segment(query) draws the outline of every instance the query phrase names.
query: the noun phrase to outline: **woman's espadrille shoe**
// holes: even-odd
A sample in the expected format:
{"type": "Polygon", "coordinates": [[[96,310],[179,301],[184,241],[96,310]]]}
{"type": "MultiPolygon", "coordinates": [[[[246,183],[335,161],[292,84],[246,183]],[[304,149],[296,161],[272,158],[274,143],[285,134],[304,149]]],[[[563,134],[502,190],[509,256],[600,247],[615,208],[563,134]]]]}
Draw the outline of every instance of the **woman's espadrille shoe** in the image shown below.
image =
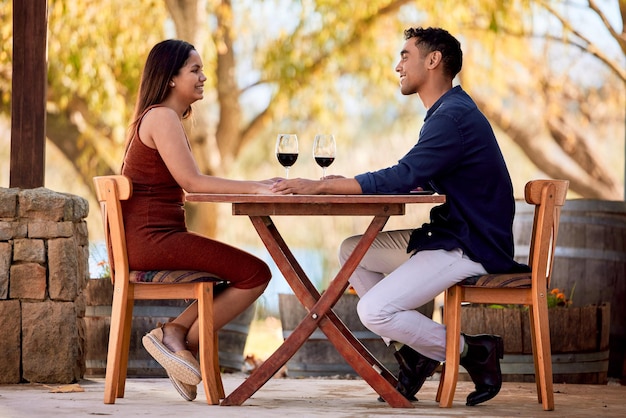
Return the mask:
{"type": "Polygon", "coordinates": [[[172,375],[168,373],[168,378],[169,376],[170,381],[174,387],[181,396],[184,399],[188,401],[193,401],[197,396],[197,389],[196,385],[192,385],[186,384],[173,377],[172,375]]]}
{"type": "Polygon", "coordinates": [[[182,350],[175,353],[170,350],[163,342],[163,329],[160,327],[152,330],[142,338],[142,342],[145,348],[156,361],[167,371],[169,375],[181,382],[188,385],[198,385],[202,380],[199,363],[190,351],[186,350],[182,350]]]}

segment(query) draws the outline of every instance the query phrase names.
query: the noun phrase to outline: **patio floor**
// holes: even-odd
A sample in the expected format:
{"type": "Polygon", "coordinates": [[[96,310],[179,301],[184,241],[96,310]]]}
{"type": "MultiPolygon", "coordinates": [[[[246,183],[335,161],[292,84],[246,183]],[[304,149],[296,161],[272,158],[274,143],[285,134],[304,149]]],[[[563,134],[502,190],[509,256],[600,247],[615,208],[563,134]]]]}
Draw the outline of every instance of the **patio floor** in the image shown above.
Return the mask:
{"type": "MultiPolygon", "coordinates": [[[[474,386],[470,382],[459,382],[453,409],[440,409],[434,400],[438,383],[436,379],[427,381],[418,395],[420,399],[413,409],[394,409],[376,400],[377,396],[365,381],[359,379],[297,378],[273,378],[241,407],[207,406],[201,384],[198,388],[198,398],[193,402],[184,401],[173,388],[167,378],[131,379],[127,381],[125,398],[118,399],[115,405],[104,405],[102,401],[104,385],[103,378],[91,378],[76,385],[54,386],[36,384],[0,385],[0,418],[39,417],[70,417],[74,418],[100,416],[123,417],[147,416],[154,417],[271,417],[352,417],[356,418],[414,416],[447,417],[539,417],[543,416],[564,417],[626,417],[626,387],[614,382],[604,385],[555,385],[555,412],[544,412],[537,402],[534,383],[515,383],[505,382],[499,395],[487,403],[473,407],[465,407],[464,399],[474,386]],[[53,393],[65,389],[67,393],[53,393]]],[[[245,379],[246,374],[223,374],[225,389],[228,394],[245,379]]]]}

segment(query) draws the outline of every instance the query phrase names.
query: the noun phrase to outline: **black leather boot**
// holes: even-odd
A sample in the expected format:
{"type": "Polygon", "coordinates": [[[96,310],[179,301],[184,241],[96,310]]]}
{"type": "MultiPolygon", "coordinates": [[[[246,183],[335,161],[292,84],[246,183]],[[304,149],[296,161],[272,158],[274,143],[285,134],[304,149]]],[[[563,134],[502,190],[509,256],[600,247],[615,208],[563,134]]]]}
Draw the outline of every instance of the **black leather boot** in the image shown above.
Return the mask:
{"type": "Polygon", "coordinates": [[[500,336],[492,335],[480,335],[470,336],[464,334],[465,342],[468,346],[468,351],[465,357],[460,359],[460,363],[467,371],[475,385],[475,391],[469,394],[466,401],[466,406],[473,406],[484,402],[493,398],[499,393],[502,383],[502,377],[500,365],[500,361],[503,357],[504,351],[503,341],[500,336]]]}
{"type": "Polygon", "coordinates": [[[411,401],[416,401],[415,395],[422,386],[427,378],[433,375],[440,363],[421,354],[406,345],[404,345],[401,349],[395,352],[394,354],[400,366],[399,369],[398,382],[396,389],[406,398],[411,401]]]}

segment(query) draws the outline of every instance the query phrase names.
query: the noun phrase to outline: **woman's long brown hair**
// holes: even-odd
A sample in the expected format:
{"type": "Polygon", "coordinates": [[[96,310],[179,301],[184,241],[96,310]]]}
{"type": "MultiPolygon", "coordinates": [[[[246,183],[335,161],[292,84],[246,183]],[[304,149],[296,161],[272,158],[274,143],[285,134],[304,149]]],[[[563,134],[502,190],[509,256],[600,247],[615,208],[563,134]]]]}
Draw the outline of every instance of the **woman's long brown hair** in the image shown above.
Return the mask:
{"type": "MultiPolygon", "coordinates": [[[[170,88],[169,83],[185,64],[189,57],[190,52],[196,48],[187,42],[180,40],[165,40],[155,45],[150,52],[147,59],[144,67],[132,121],[129,128],[125,144],[125,155],[135,133],[137,125],[145,111],[151,106],[161,103],[166,99],[170,92],[170,88]]],[[[188,118],[191,114],[191,106],[183,113],[183,118],[188,118]]]]}

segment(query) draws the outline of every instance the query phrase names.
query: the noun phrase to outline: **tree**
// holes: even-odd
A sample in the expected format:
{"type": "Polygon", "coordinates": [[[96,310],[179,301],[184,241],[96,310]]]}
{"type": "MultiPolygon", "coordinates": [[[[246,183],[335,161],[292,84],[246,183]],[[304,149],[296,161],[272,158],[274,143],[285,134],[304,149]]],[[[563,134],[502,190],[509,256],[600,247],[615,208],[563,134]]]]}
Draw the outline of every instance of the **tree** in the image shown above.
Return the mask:
{"type": "MultiPolygon", "coordinates": [[[[622,17],[621,28],[607,17],[607,8],[626,16],[626,3],[607,0],[600,6],[593,0],[579,6],[598,18],[598,30],[590,35],[578,28],[571,12],[573,5],[559,0],[510,0],[494,3],[486,1],[474,2],[471,7],[451,1],[431,3],[406,0],[375,0],[354,7],[350,2],[327,0],[289,2],[241,0],[138,0],[129,8],[124,1],[76,2],[50,0],[48,137],[66,156],[89,187],[93,176],[119,171],[123,142],[143,62],[150,47],[165,37],[187,38],[201,51],[209,78],[204,101],[197,110],[191,142],[204,173],[225,174],[245,149],[255,144],[267,132],[282,124],[304,129],[314,124],[359,120],[352,107],[357,100],[362,107],[360,118],[379,112],[382,102],[392,115],[403,115],[405,102],[397,95],[392,67],[404,26],[436,24],[462,36],[467,58],[461,80],[493,123],[515,141],[542,171],[551,176],[571,179],[571,189],[584,197],[619,199],[621,179],[596,157],[593,145],[609,134],[602,129],[621,125],[623,139],[625,31],[622,17]],[[591,60],[598,69],[597,83],[581,84],[572,72],[543,64],[546,57],[555,52],[555,43],[567,46],[569,62],[591,60]],[[622,53],[609,55],[595,37],[598,32],[609,36],[622,53]],[[553,17],[559,24],[556,32],[542,33],[538,22],[553,17]]],[[[0,57],[10,57],[10,1],[1,0],[0,57]]],[[[0,83],[1,111],[7,114],[10,95],[10,60],[0,59],[0,83]]],[[[391,123],[382,115],[379,122],[391,123]]]]}
{"type": "MultiPolygon", "coordinates": [[[[618,138],[624,139],[626,70],[624,63],[626,56],[626,3],[619,1],[620,20],[608,18],[610,13],[618,11],[617,2],[604,2],[602,9],[594,0],[568,3],[562,1],[536,0],[525,19],[509,20],[497,14],[490,16],[473,16],[469,25],[473,31],[493,34],[488,43],[495,50],[507,50],[506,59],[495,65],[508,74],[496,94],[489,96],[474,90],[473,96],[490,120],[502,129],[518,144],[533,163],[551,177],[569,179],[571,189],[584,197],[623,200],[623,183],[613,164],[608,164],[596,150],[608,142],[615,152],[618,138]],[[532,49],[525,48],[530,40],[532,49]]],[[[623,145],[617,155],[623,162],[624,150],[623,145]]],[[[479,71],[490,75],[494,72],[481,67],[479,71]]]]}
{"type": "MultiPolygon", "coordinates": [[[[313,83],[328,82],[382,64],[372,59],[371,51],[382,28],[389,29],[388,15],[394,16],[401,7],[411,3],[407,1],[374,2],[362,13],[349,4],[334,4],[326,8],[322,2],[308,11],[303,3],[298,24],[294,24],[292,32],[281,34],[265,48],[255,46],[265,53],[261,59],[265,64],[255,85],[274,84],[274,93],[267,106],[256,114],[247,125],[241,123],[241,96],[236,78],[235,40],[232,18],[236,13],[229,1],[213,3],[217,24],[211,38],[217,52],[217,71],[216,82],[221,115],[216,132],[215,148],[208,154],[221,156],[227,168],[244,146],[259,134],[272,119],[275,112],[313,83]],[[312,20],[306,16],[317,16],[325,22],[318,31],[308,32],[307,25],[312,20]],[[348,66],[351,58],[364,66],[348,66]],[[340,28],[334,32],[325,31],[324,27],[340,28]],[[304,60],[299,55],[314,52],[304,60]],[[323,73],[332,75],[325,79],[323,73]]],[[[571,189],[586,197],[616,199],[621,196],[618,179],[595,153],[579,125],[590,125],[596,116],[589,112],[585,101],[593,97],[599,102],[610,102],[609,109],[624,109],[622,89],[576,85],[570,74],[555,75],[554,68],[543,68],[542,72],[530,73],[538,67],[523,65],[529,73],[529,86],[512,85],[512,80],[504,79],[511,94],[502,94],[500,101],[488,101],[485,92],[492,89],[470,80],[471,90],[488,117],[513,139],[536,165],[550,176],[571,179],[571,189]],[[543,92],[542,109],[531,124],[526,118],[514,118],[515,107],[508,108],[502,104],[507,100],[523,98],[528,91],[543,92]],[[562,110],[576,108],[576,116],[562,110]]],[[[604,27],[621,49],[622,55],[612,57],[604,53],[594,40],[587,37],[564,16],[568,6],[559,1],[551,2],[537,0],[538,9],[521,2],[514,12],[506,11],[503,5],[492,6],[487,2],[462,18],[460,28],[470,27],[473,41],[494,44],[508,38],[525,48],[533,38],[538,37],[533,25],[524,24],[532,16],[555,17],[561,25],[561,38],[548,33],[539,35],[547,41],[573,47],[596,58],[614,74],[605,75],[615,83],[616,76],[624,85],[626,74],[621,65],[625,54],[624,29],[620,32],[611,25],[604,12],[591,0],[587,3],[589,12],[598,16],[604,27]]],[[[612,126],[624,119],[623,111],[600,115],[600,120],[611,122],[612,126]]],[[[184,3],[168,2],[172,11],[177,5],[197,10],[197,2],[189,1],[184,3]]],[[[523,100],[526,108],[534,108],[537,94],[523,100]]],[[[315,106],[319,99],[307,96],[310,109],[318,116],[315,106]]],[[[448,9],[443,7],[440,19],[444,20],[448,9]]],[[[179,21],[177,27],[185,26],[185,22],[179,21]]],[[[460,26],[451,20],[450,27],[460,26]]],[[[185,15],[183,11],[172,15],[185,15]]]]}

